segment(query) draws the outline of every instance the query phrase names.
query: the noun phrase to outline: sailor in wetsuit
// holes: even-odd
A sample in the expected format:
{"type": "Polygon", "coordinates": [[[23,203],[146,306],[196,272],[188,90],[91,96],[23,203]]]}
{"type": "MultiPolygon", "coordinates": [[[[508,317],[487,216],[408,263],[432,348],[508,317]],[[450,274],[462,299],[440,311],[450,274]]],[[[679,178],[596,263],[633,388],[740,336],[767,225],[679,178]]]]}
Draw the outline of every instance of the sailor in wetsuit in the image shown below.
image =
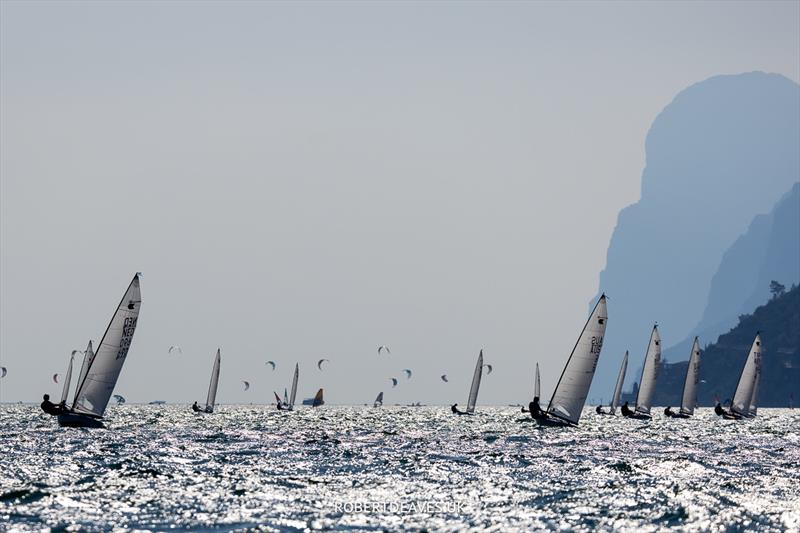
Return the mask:
{"type": "Polygon", "coordinates": [[[465,412],[461,411],[457,408],[457,403],[456,403],[452,405],[451,408],[452,413],[461,415],[462,414],[466,414],[465,412]]]}
{"type": "Polygon", "coordinates": [[[630,410],[628,401],[626,401],[622,407],[621,410],[621,414],[626,417],[630,417],[633,413],[634,412],[630,410]]]}
{"type": "Polygon", "coordinates": [[[669,406],[664,410],[664,414],[669,417],[674,417],[677,415],[671,410],[671,406],[669,406]]]}
{"type": "Polygon", "coordinates": [[[43,401],[40,406],[42,410],[46,413],[50,415],[55,416],[62,414],[66,412],[65,401],[57,405],[50,402],[49,398],[49,394],[43,394],[43,401]]]}
{"type": "Polygon", "coordinates": [[[532,418],[537,419],[545,419],[549,417],[541,408],[539,404],[539,398],[537,395],[529,405],[529,410],[532,418]]]}
{"type": "Polygon", "coordinates": [[[285,410],[285,409],[282,402],[281,401],[277,401],[276,404],[277,410],[285,410]]]}
{"type": "Polygon", "coordinates": [[[202,410],[198,405],[197,401],[195,401],[192,406],[192,410],[195,412],[203,412],[203,408],[202,410]]]}
{"type": "Polygon", "coordinates": [[[596,408],[596,413],[599,414],[608,414],[607,412],[603,410],[601,405],[598,405],[596,408]]]}

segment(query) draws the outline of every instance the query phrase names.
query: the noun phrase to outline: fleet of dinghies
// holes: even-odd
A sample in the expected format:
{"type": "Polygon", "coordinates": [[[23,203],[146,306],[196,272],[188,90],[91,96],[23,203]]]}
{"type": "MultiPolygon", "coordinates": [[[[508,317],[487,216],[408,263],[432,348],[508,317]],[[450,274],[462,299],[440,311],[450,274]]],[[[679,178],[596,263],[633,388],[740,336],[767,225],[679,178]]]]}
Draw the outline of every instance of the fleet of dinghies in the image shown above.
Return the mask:
{"type": "MultiPolygon", "coordinates": [[[[63,380],[60,404],[51,404],[47,394],[41,408],[49,414],[56,415],[59,425],[70,427],[102,427],[102,420],[129,351],[141,308],[140,274],[136,273],[118,305],[95,351],[90,340],[84,352],[73,350],[63,380]],[[74,390],[73,400],[69,402],[75,357],[82,353],[83,359],[74,390]]],[[[526,411],[540,426],[575,426],[579,423],[599,360],[608,320],[607,299],[604,293],[598,300],[584,325],[560,375],[546,409],[540,407],[541,383],[538,361],[535,366],[534,397],[526,411]]],[[[756,417],[762,358],[761,337],[757,334],[746,360],[728,409],[717,403],[714,413],[730,420],[756,417]]],[[[661,341],[658,326],[653,325],[636,393],[635,408],[629,409],[627,401],[620,407],[623,417],[651,420],[652,401],[661,365],[661,341]]],[[[667,418],[691,418],[695,412],[700,375],[701,350],[696,336],[690,353],[679,410],[674,413],[669,406],[663,411],[667,418]]],[[[490,374],[492,366],[484,363],[484,353],[480,349],[470,386],[466,409],[462,412],[455,403],[451,407],[452,413],[470,415],[475,413],[484,367],[490,374]]],[[[221,352],[218,348],[214,359],[205,406],[201,407],[195,402],[192,407],[195,412],[210,414],[214,412],[220,374],[221,352]]],[[[627,350],[621,364],[608,412],[597,406],[596,412],[601,415],[616,415],[620,405],[629,357],[627,350]]],[[[299,363],[295,363],[290,392],[285,389],[283,398],[274,392],[277,410],[292,411],[295,405],[299,376],[299,363]]],[[[302,404],[317,407],[325,404],[321,387],[314,397],[304,400],[302,404]]],[[[380,391],[373,403],[373,407],[383,406],[384,394],[380,391]]],[[[377,352],[390,354],[388,347],[382,345],[377,352]]],[[[120,404],[126,401],[120,395],[114,395],[120,404]]],[[[326,358],[316,364],[321,371],[326,358]]],[[[406,369],[407,378],[411,378],[411,369],[406,369]]],[[[273,371],[276,364],[270,361],[273,371]]]]}

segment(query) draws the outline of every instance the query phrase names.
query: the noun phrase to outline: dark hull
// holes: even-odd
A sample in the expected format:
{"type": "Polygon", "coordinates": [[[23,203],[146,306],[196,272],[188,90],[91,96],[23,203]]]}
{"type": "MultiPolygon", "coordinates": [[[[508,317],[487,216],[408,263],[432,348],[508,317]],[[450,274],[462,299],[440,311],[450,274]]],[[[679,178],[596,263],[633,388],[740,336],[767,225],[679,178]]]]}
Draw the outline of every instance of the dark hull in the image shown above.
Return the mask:
{"type": "Polygon", "coordinates": [[[536,418],[535,420],[538,425],[546,427],[574,427],[574,425],[560,419],[552,417],[547,418],[536,418]]]}
{"type": "Polygon", "coordinates": [[[58,420],[59,426],[64,427],[75,427],[98,428],[105,428],[101,420],[88,416],[72,413],[66,413],[57,416],[58,420]]]}

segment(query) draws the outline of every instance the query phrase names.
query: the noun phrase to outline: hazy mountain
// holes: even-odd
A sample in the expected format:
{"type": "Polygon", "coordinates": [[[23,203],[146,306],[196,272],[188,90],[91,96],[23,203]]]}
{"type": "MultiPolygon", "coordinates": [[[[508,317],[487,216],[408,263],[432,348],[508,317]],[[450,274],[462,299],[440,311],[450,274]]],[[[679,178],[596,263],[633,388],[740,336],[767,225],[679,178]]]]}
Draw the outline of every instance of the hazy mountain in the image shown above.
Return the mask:
{"type": "Polygon", "coordinates": [[[604,344],[603,355],[593,387],[593,395],[609,394],[625,349],[631,349],[631,369],[640,365],[653,322],[658,322],[665,344],[683,339],[701,319],[709,296],[710,285],[724,252],[745,232],[757,214],[769,212],[782,195],[795,183],[800,172],[800,86],[783,76],[758,72],[714,77],[694,85],[681,92],[656,118],[646,138],[646,165],[642,177],[641,200],[621,210],[607,253],[606,267],[600,274],[600,290],[609,295],[609,326],[604,344]]]}
{"type": "Polygon", "coordinates": [[[769,298],[769,283],[774,279],[787,286],[800,282],[800,183],[795,183],[791,190],[785,194],[769,214],[756,216],[745,234],[739,237],[724,254],[720,266],[712,279],[708,299],[702,319],[682,342],[665,350],[664,357],[670,361],[687,360],[694,336],[699,336],[702,343],[707,344],[716,341],[718,336],[734,326],[739,315],[748,312],[769,298]]]}
{"type": "MultiPolygon", "coordinates": [[[[786,407],[791,393],[795,399],[800,398],[800,288],[796,286],[782,296],[771,300],[757,309],[750,315],[742,315],[737,326],[727,333],[720,336],[717,342],[706,347],[701,354],[700,377],[701,381],[698,391],[698,404],[706,406],[712,405],[717,395],[722,402],[732,396],[756,333],[761,332],[763,344],[762,369],[762,379],[759,389],[759,405],[766,407],[786,407]]],[[[679,406],[688,361],[663,365],[658,379],[653,406],[679,406]]]]}

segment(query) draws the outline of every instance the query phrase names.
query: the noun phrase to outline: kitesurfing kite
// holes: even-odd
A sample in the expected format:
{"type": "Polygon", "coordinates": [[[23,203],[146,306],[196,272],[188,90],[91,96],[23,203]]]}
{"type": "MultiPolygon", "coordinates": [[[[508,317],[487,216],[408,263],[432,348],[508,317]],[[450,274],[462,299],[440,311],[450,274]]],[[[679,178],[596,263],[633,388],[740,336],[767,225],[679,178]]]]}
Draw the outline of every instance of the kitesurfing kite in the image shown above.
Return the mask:
{"type": "Polygon", "coordinates": [[[5,367],[0,367],[0,378],[2,378],[6,376],[7,372],[7,368],[5,367]]]}
{"type": "Polygon", "coordinates": [[[441,376],[441,380],[445,382],[449,382],[449,381],[446,374],[445,374],[441,376]]]}
{"type": "Polygon", "coordinates": [[[114,399],[116,400],[118,404],[124,404],[126,401],[126,399],[122,396],[118,394],[114,394],[116,395],[113,395],[114,399]]]}
{"type": "Polygon", "coordinates": [[[389,356],[391,353],[389,347],[385,345],[382,345],[378,347],[378,355],[380,355],[382,350],[385,350],[389,356]]]}
{"type": "Polygon", "coordinates": [[[270,360],[266,362],[267,365],[271,365],[273,371],[274,371],[276,367],[276,363],[275,362],[270,360]]]}
{"type": "Polygon", "coordinates": [[[491,364],[485,364],[482,366],[487,367],[487,375],[491,374],[493,370],[493,368],[491,364]]]}
{"type": "Polygon", "coordinates": [[[322,358],[324,359],[320,359],[317,364],[319,370],[322,370],[322,364],[325,362],[330,362],[330,360],[326,359],[322,358]]]}
{"type": "Polygon", "coordinates": [[[242,383],[244,384],[244,391],[247,391],[250,387],[250,383],[248,381],[244,381],[243,379],[242,383]]]}
{"type": "Polygon", "coordinates": [[[391,382],[392,380],[393,388],[397,386],[398,382],[399,381],[395,378],[390,378],[391,382]]]}
{"type": "Polygon", "coordinates": [[[179,347],[181,346],[173,345],[171,346],[170,346],[168,350],[168,354],[174,353],[173,352],[173,351],[177,351],[180,354],[182,354],[182,349],[179,347]]]}
{"type": "Polygon", "coordinates": [[[53,382],[57,384],[59,383],[58,380],[58,378],[59,374],[57,373],[52,376],[52,378],[53,382]]]}
{"type": "Polygon", "coordinates": [[[407,379],[410,379],[412,375],[412,371],[409,369],[404,369],[403,372],[406,373],[407,377],[407,379]]]}

